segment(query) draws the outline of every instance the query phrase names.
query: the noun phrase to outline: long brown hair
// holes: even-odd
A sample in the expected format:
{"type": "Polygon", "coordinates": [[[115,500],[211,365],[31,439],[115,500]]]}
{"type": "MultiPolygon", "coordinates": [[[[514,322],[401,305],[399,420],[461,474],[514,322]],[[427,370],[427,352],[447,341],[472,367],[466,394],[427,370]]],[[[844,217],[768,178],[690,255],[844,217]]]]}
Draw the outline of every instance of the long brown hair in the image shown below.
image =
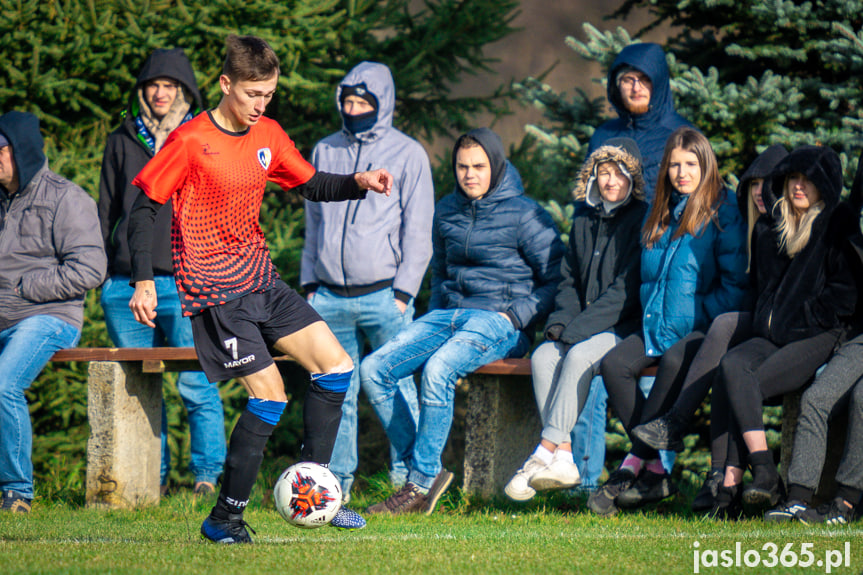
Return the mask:
{"type": "Polygon", "coordinates": [[[695,235],[704,229],[707,223],[712,220],[718,227],[717,214],[719,206],[724,196],[724,185],[719,174],[716,157],[708,140],[701,132],[689,127],[683,127],[676,130],[667,140],[659,171],[653,203],[642,232],[642,240],[645,246],[649,248],[662,237],[669,227],[671,216],[669,201],[674,188],[668,176],[671,151],[677,148],[696,154],[701,172],[701,180],[695,190],[690,194],[678,227],[672,239],[688,234],[695,235]]]}

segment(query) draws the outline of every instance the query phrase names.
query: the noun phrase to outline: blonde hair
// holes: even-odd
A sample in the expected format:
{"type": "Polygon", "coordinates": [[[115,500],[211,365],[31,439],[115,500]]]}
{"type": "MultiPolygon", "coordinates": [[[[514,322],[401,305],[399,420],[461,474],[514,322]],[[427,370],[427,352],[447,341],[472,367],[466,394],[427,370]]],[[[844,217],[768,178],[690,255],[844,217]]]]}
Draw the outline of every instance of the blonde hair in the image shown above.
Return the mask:
{"type": "Polygon", "coordinates": [[[811,235],[813,222],[825,207],[825,202],[821,199],[804,212],[800,212],[793,207],[788,199],[789,192],[788,177],[786,176],[782,197],[776,203],[773,208],[774,214],[778,208],[779,214],[776,228],[780,238],[779,245],[780,250],[784,249],[789,257],[793,258],[807,245],[811,235]]]}
{"type": "Polygon", "coordinates": [[[752,237],[754,228],[757,221],[761,214],[752,196],[751,189],[752,182],[757,179],[762,179],[762,200],[763,202],[764,188],[767,184],[767,179],[763,178],[751,178],[747,183],[745,192],[747,196],[747,211],[746,215],[747,221],[747,273],[750,272],[752,253],[752,237]]]}

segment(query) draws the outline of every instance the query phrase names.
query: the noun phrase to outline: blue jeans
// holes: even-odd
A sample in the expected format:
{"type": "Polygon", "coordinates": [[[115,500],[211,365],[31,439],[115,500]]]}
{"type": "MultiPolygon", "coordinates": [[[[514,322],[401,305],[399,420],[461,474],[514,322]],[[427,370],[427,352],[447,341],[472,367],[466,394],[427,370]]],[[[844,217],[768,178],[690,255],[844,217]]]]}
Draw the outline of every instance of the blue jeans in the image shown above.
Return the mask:
{"type": "Polygon", "coordinates": [[[495,312],[473,309],[433,310],[404,328],[391,340],[364,360],[361,366],[362,389],[372,390],[372,404],[385,429],[392,444],[398,451],[411,453],[409,481],[426,489],[430,488],[442,468],[441,459],[452,423],[456,381],[485,364],[506,357],[524,355],[529,344],[524,334],[514,328],[509,319],[495,312]],[[398,392],[398,382],[421,368],[420,415],[416,431],[404,424],[412,415],[398,392]]]}
{"type": "Polygon", "coordinates": [[[599,480],[604,467],[606,448],[605,434],[606,426],[607,402],[608,395],[601,376],[597,375],[592,380],[587,398],[571,434],[573,458],[578,468],[582,479],[581,488],[590,490],[595,489],[599,486],[599,480]]]}
{"type": "MultiPolygon", "coordinates": [[[[104,310],[108,333],[114,344],[120,347],[194,347],[190,318],[183,317],[173,276],[155,276],[158,305],[156,309],[155,330],[137,322],[128,306],[134,290],[129,284],[129,276],[115,275],[107,279],[102,288],[101,303],[104,310]]],[[[177,380],[177,388],[187,410],[190,432],[190,469],[197,481],[206,481],[215,484],[222,471],[226,453],[226,443],[223,405],[216,384],[210,383],[202,372],[181,372],[177,380]]],[[[170,449],[167,444],[167,417],[163,401],[161,438],[162,446],[162,459],[160,475],[161,484],[166,485],[171,463],[170,449]]]]}
{"type": "MultiPolygon", "coordinates": [[[[571,435],[573,456],[582,478],[581,488],[593,490],[599,486],[599,479],[604,468],[606,448],[605,436],[608,395],[601,376],[595,376],[592,381],[587,399],[571,435]]],[[[676,453],[672,451],[660,451],[659,455],[665,469],[670,472],[676,459],[676,453]]],[[[649,395],[655,378],[642,376],[639,380],[639,386],[645,396],[649,395]]]]}
{"type": "MultiPolygon", "coordinates": [[[[311,298],[310,303],[326,322],[344,349],[351,357],[355,366],[349,389],[342,405],[342,416],[329,468],[340,478],[343,493],[346,497],[350,492],[354,479],[353,475],[358,465],[358,424],[357,407],[358,395],[361,387],[359,374],[360,356],[366,339],[373,350],[378,349],[412,320],[414,313],[413,300],[409,303],[403,315],[396,305],[394,292],[391,287],[358,297],[341,297],[321,285],[311,298]]],[[[399,381],[397,386],[405,401],[411,417],[397,423],[415,430],[419,416],[419,408],[416,385],[411,375],[399,381]]],[[[407,478],[410,452],[398,452],[391,444],[390,449],[391,463],[390,480],[397,485],[404,484],[407,478]]],[[[371,402],[375,399],[372,395],[377,389],[363,389],[371,402]]]]}
{"type": "Polygon", "coordinates": [[[81,333],[78,328],[55,317],[47,315],[38,315],[26,319],[11,327],[0,332],[0,490],[13,492],[19,496],[28,499],[33,499],[32,426],[25,393],[54,353],[61,349],[76,346],[81,333]]]}

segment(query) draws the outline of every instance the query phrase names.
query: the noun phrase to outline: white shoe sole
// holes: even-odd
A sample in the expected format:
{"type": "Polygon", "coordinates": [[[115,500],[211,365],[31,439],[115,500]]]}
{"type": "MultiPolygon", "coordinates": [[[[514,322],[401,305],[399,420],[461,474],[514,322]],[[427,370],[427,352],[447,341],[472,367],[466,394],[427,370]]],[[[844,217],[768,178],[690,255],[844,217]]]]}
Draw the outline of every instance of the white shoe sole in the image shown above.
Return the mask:
{"type": "Polygon", "coordinates": [[[530,481],[530,487],[537,491],[547,490],[564,489],[571,488],[580,485],[581,481],[580,478],[576,480],[565,480],[555,477],[548,477],[534,476],[530,481]]]}
{"type": "Polygon", "coordinates": [[[536,491],[534,489],[530,489],[526,491],[521,491],[521,492],[511,489],[509,485],[507,485],[504,490],[506,495],[512,500],[521,502],[530,500],[536,495],[536,491]]]}

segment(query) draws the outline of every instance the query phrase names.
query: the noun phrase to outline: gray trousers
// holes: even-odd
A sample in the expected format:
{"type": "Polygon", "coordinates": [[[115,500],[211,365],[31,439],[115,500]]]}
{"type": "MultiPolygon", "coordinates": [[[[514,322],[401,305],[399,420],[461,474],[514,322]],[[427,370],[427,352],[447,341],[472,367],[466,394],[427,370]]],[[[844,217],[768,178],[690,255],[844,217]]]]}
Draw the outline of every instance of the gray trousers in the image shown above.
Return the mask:
{"type": "Polygon", "coordinates": [[[789,483],[799,485],[813,490],[817,489],[826,457],[828,421],[843,409],[849,409],[849,419],[845,449],[835,480],[841,485],[863,490],[863,334],[843,345],[832,357],[822,372],[804,393],[801,400],[800,412],[788,476],[789,483]]]}
{"type": "Polygon", "coordinates": [[[543,426],[542,437],[557,445],[570,441],[570,434],[587,397],[593,377],[598,374],[601,360],[621,339],[611,333],[600,333],[587,340],[571,346],[560,342],[548,341],[539,346],[531,357],[532,376],[535,395],[543,426]]]}

